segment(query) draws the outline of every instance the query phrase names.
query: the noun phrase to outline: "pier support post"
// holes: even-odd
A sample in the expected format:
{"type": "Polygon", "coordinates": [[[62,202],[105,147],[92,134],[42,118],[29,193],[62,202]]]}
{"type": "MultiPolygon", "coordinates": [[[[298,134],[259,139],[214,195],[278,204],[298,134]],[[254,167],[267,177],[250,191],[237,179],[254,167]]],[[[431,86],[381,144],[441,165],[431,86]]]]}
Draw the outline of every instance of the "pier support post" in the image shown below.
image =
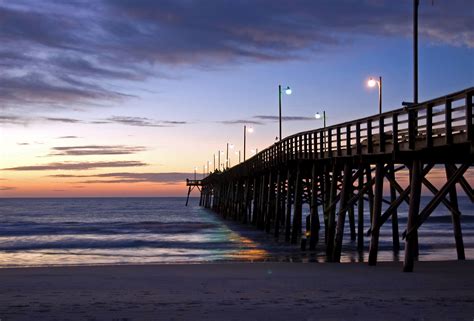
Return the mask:
{"type": "Polygon", "coordinates": [[[263,174],[261,178],[260,195],[260,203],[259,205],[260,207],[257,220],[257,228],[261,230],[265,229],[264,228],[264,217],[266,213],[266,204],[267,200],[266,197],[268,188],[267,183],[266,174],[263,174]]]}
{"type": "Polygon", "coordinates": [[[348,213],[350,229],[350,237],[352,241],[356,240],[356,233],[355,222],[354,205],[350,205],[348,209],[348,213]]]}
{"type": "Polygon", "coordinates": [[[361,172],[361,175],[359,175],[358,182],[358,220],[357,241],[357,248],[359,251],[363,251],[364,245],[364,195],[363,191],[364,183],[364,176],[361,172]]]}
{"type": "Polygon", "coordinates": [[[203,190],[201,190],[200,195],[199,207],[200,206],[204,205],[203,204],[203,200],[204,194],[203,190]]]}
{"type": "MultiPolygon", "coordinates": [[[[400,249],[399,234],[398,221],[398,217],[397,208],[395,208],[392,213],[391,215],[392,229],[392,235],[393,251],[397,253],[398,253],[400,249]]],[[[391,204],[395,203],[397,198],[396,195],[396,189],[394,185],[395,184],[390,183],[390,200],[391,204]]],[[[392,163],[389,167],[389,171],[388,175],[390,176],[393,181],[395,181],[395,173],[394,166],[392,163]]]]}
{"type": "MultiPolygon", "coordinates": [[[[372,225],[372,216],[374,204],[374,193],[372,187],[367,191],[369,207],[370,216],[369,214],[370,222],[372,225]]],[[[366,180],[368,185],[372,186],[372,169],[370,165],[371,164],[367,165],[366,166],[366,180]]]]}
{"type": "Polygon", "coordinates": [[[285,226],[285,241],[289,243],[291,236],[291,218],[292,198],[292,182],[293,176],[290,169],[289,171],[288,169],[287,180],[287,198],[286,205],[285,226]]]}
{"type": "Polygon", "coordinates": [[[325,240],[326,246],[328,243],[329,218],[329,214],[328,209],[330,205],[331,202],[330,197],[330,188],[331,184],[330,177],[330,170],[331,168],[329,164],[325,164],[323,168],[324,168],[324,174],[320,176],[322,180],[321,183],[321,194],[323,202],[323,219],[325,227],[325,240]]]}
{"type": "Polygon", "coordinates": [[[265,223],[265,232],[270,233],[271,226],[275,209],[274,208],[274,195],[275,191],[274,180],[274,176],[271,171],[270,171],[268,175],[268,185],[267,198],[267,202],[265,220],[264,225],[265,223]]]}
{"type": "Polygon", "coordinates": [[[314,250],[315,249],[319,239],[320,222],[319,218],[318,209],[317,199],[318,191],[318,175],[317,166],[314,162],[312,168],[311,191],[311,202],[310,211],[311,209],[310,218],[310,235],[309,250],[314,250]]]}
{"type": "Polygon", "coordinates": [[[291,243],[296,244],[299,237],[301,233],[302,221],[302,200],[303,192],[302,183],[301,166],[302,165],[298,164],[296,176],[295,180],[294,205],[293,226],[292,230],[291,243]]]}
{"type": "Polygon", "coordinates": [[[280,170],[279,169],[277,173],[276,186],[275,209],[274,231],[274,235],[277,239],[279,237],[280,223],[282,211],[282,200],[281,202],[282,197],[281,192],[282,186],[281,178],[282,175],[280,170]]]}
{"type": "MultiPolygon", "coordinates": [[[[453,208],[451,215],[453,228],[456,246],[457,256],[458,260],[465,260],[465,255],[463,239],[459,213],[459,209],[456,188],[454,183],[453,185],[449,190],[449,195],[451,204],[453,208]]],[[[445,166],[446,172],[446,176],[448,181],[452,178],[453,174],[452,167],[447,164],[445,166]]]]}
{"type": "MultiPolygon", "coordinates": [[[[335,237],[335,215],[336,209],[335,205],[330,209],[328,209],[328,227],[326,247],[326,256],[328,261],[332,261],[332,256],[334,247],[335,237]]],[[[335,202],[337,195],[337,191],[339,171],[339,165],[336,160],[333,162],[332,177],[330,191],[329,204],[333,204],[335,202]]]]}
{"type": "Polygon", "coordinates": [[[369,249],[369,257],[368,264],[372,266],[376,265],[378,252],[379,234],[380,227],[379,224],[379,219],[381,215],[383,194],[384,170],[384,164],[380,162],[376,164],[375,184],[375,188],[374,202],[372,216],[372,228],[371,239],[369,249]]]}
{"type": "Polygon", "coordinates": [[[259,208],[259,181],[258,177],[254,177],[253,190],[253,204],[251,221],[252,225],[256,226],[257,224],[257,220],[259,208]]]}
{"type": "Polygon", "coordinates": [[[349,196],[352,189],[352,165],[349,160],[346,160],[344,167],[343,181],[340,199],[338,216],[337,227],[333,256],[331,261],[336,262],[340,262],[344,230],[346,212],[345,208],[346,208],[349,196]]]}
{"type": "MultiPolygon", "coordinates": [[[[421,191],[422,183],[422,164],[420,160],[413,160],[411,170],[411,176],[410,183],[411,181],[410,194],[410,200],[408,217],[407,230],[409,231],[416,226],[420,204],[421,191]]],[[[417,256],[417,249],[414,247],[418,245],[417,238],[417,234],[413,233],[414,234],[407,235],[405,242],[405,255],[403,271],[406,272],[412,272],[413,270],[415,257],[417,256]]]]}

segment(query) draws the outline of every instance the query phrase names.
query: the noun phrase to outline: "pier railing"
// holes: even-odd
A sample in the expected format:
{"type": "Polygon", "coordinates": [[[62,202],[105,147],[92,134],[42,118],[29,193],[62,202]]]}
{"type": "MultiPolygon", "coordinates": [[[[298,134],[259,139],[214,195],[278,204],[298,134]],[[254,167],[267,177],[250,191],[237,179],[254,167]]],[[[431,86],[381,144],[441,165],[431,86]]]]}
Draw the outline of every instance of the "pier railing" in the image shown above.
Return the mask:
{"type": "Polygon", "coordinates": [[[382,154],[403,151],[412,151],[469,141],[474,142],[474,132],[472,102],[474,86],[462,91],[407,107],[394,110],[380,114],[319,129],[302,132],[290,136],[260,152],[245,162],[233,167],[230,170],[244,166],[252,170],[261,170],[281,164],[291,160],[304,159],[312,160],[345,156],[382,154]]]}

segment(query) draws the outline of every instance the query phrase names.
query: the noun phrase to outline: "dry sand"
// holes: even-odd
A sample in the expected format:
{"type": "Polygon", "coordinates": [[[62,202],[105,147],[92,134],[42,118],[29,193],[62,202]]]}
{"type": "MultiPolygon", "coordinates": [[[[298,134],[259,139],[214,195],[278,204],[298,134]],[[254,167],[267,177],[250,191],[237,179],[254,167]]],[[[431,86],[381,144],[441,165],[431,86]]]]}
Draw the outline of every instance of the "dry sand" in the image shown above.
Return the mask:
{"type": "Polygon", "coordinates": [[[400,263],[381,263],[376,267],[355,263],[348,264],[258,263],[235,263],[223,264],[71,267],[0,269],[0,321],[19,320],[388,320],[474,320],[474,261],[460,262],[416,262],[414,273],[402,273],[400,263]]]}

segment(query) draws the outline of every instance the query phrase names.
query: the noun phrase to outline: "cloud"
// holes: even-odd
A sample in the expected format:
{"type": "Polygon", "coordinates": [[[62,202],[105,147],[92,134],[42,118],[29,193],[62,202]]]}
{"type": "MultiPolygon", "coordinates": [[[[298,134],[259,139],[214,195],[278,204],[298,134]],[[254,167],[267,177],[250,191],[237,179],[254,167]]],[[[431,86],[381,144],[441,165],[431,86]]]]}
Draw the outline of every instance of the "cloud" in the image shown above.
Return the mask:
{"type": "Polygon", "coordinates": [[[81,138],[78,136],[68,135],[70,136],[62,136],[56,138],[58,139],[72,139],[81,138]]]}
{"type": "Polygon", "coordinates": [[[67,118],[48,117],[47,117],[43,118],[47,121],[55,122],[68,123],[81,123],[82,121],[77,119],[67,118]]]}
{"type": "Polygon", "coordinates": [[[108,173],[92,175],[70,175],[66,174],[50,175],[48,177],[63,178],[94,178],[79,182],[83,184],[110,183],[153,183],[174,184],[184,182],[188,178],[194,177],[193,173],[172,172],[162,173],[142,173],[120,172],[115,173],[108,173]]]}
{"type": "Polygon", "coordinates": [[[94,124],[118,124],[131,126],[142,127],[173,127],[177,125],[184,125],[189,123],[186,121],[161,120],[156,120],[144,117],[122,116],[114,116],[101,120],[88,122],[94,124]]]}
{"type": "MultiPolygon", "coordinates": [[[[314,118],[313,117],[303,116],[282,116],[282,120],[285,121],[301,121],[314,120],[314,118]]],[[[256,115],[258,116],[254,116],[254,118],[267,121],[278,121],[279,119],[279,117],[278,116],[266,115],[256,115]]]]}
{"type": "MultiPolygon", "coordinates": [[[[117,124],[129,126],[144,127],[173,127],[179,125],[190,124],[186,121],[168,120],[157,120],[143,117],[123,116],[113,116],[108,118],[96,120],[89,120],[73,118],[59,117],[24,116],[18,115],[0,115],[0,124],[19,125],[26,125],[32,123],[54,123],[77,124],[90,124],[94,125],[111,124],[117,124]]],[[[60,139],[73,138],[80,138],[77,136],[61,136],[60,139]]]]}
{"type": "Polygon", "coordinates": [[[186,124],[186,121],[157,121],[142,117],[119,116],[114,116],[109,118],[105,119],[104,123],[114,123],[132,126],[145,127],[168,127],[179,124],[186,124]]]}
{"type": "Polygon", "coordinates": [[[112,161],[108,162],[58,162],[41,165],[20,166],[16,167],[2,169],[2,170],[13,171],[36,171],[59,170],[87,170],[101,168],[128,167],[135,167],[144,166],[149,165],[140,161],[112,161]]]}
{"type": "MultiPolygon", "coordinates": [[[[268,122],[272,122],[277,121],[279,120],[279,116],[267,115],[258,115],[248,119],[228,120],[218,121],[219,123],[232,125],[233,124],[246,124],[263,125],[268,122]]],[[[314,120],[314,118],[313,117],[303,116],[282,116],[282,120],[287,122],[290,121],[303,121],[314,120]]]]}
{"type": "MultiPolygon", "coordinates": [[[[217,65],[255,61],[260,62],[299,59],[315,53],[325,54],[367,37],[411,37],[411,1],[363,0],[318,1],[310,0],[201,1],[185,0],[107,0],[87,1],[24,0],[0,2],[0,38],[2,45],[0,52],[0,64],[2,71],[0,78],[0,104],[18,109],[40,105],[46,108],[58,104],[70,106],[87,105],[105,101],[119,101],[133,96],[114,90],[119,81],[141,81],[151,76],[158,77],[166,76],[166,68],[184,66],[213,67],[217,65]]],[[[435,1],[434,7],[422,2],[420,12],[420,35],[428,41],[456,46],[474,47],[474,15],[471,0],[435,1]]]]}
{"type": "Polygon", "coordinates": [[[22,143],[17,143],[17,145],[24,146],[31,145],[29,143],[25,142],[20,142],[22,143]]]}
{"type": "Polygon", "coordinates": [[[9,75],[8,71],[0,76],[0,102],[5,106],[11,106],[16,107],[24,105],[42,105],[48,108],[48,109],[58,104],[83,103],[88,104],[99,100],[106,101],[122,99],[127,95],[102,88],[100,85],[93,85],[77,79],[72,79],[71,76],[46,75],[35,71],[27,71],[26,74],[18,76],[9,75]]]}
{"type": "Polygon", "coordinates": [[[259,125],[263,125],[264,123],[260,121],[247,119],[248,120],[243,119],[239,119],[237,120],[227,120],[219,121],[219,123],[226,124],[250,124],[259,125]]]}
{"type": "Polygon", "coordinates": [[[27,122],[25,118],[19,116],[9,115],[0,115],[0,124],[5,125],[25,125],[27,122]]]}
{"type": "Polygon", "coordinates": [[[56,156],[60,155],[69,156],[74,156],[97,155],[115,155],[134,154],[143,151],[147,150],[145,147],[141,146],[110,145],[87,145],[83,146],[67,146],[55,147],[51,148],[52,152],[47,156],[56,156]]]}
{"type": "Polygon", "coordinates": [[[0,186],[0,191],[6,191],[18,189],[16,187],[2,186],[0,186]]]}

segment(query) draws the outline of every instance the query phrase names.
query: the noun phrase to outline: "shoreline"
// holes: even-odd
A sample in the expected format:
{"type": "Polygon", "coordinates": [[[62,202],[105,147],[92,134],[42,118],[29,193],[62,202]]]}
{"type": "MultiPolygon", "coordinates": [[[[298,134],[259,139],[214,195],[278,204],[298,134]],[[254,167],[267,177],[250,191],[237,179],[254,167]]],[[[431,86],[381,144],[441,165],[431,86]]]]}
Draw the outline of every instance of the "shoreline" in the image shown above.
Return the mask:
{"type": "Polygon", "coordinates": [[[318,264],[275,262],[119,265],[95,266],[70,266],[15,268],[2,269],[0,275],[0,319],[5,320],[64,320],[154,320],[159,319],[172,320],[238,320],[245,318],[252,320],[286,320],[291,319],[314,320],[471,320],[474,315],[474,261],[456,261],[416,262],[414,273],[403,273],[401,262],[379,262],[375,268],[363,263],[341,264],[334,263],[318,264]]]}
{"type": "MultiPolygon", "coordinates": [[[[222,265],[255,264],[296,264],[323,264],[362,265],[368,265],[368,262],[352,261],[331,262],[327,261],[309,261],[304,259],[299,261],[283,260],[274,260],[270,259],[266,260],[231,260],[209,261],[197,261],[173,262],[129,263],[99,263],[69,264],[62,265],[58,264],[30,265],[4,266],[0,266],[0,271],[8,270],[52,268],[56,269],[65,268],[80,268],[111,267],[126,267],[171,266],[175,265],[176,266],[222,265]]],[[[435,264],[439,263],[444,264],[448,264],[451,262],[474,262],[474,259],[469,258],[465,260],[416,260],[415,265],[420,263],[425,264],[435,264]]],[[[378,261],[376,266],[385,265],[403,265],[403,258],[399,261],[378,261]]]]}

